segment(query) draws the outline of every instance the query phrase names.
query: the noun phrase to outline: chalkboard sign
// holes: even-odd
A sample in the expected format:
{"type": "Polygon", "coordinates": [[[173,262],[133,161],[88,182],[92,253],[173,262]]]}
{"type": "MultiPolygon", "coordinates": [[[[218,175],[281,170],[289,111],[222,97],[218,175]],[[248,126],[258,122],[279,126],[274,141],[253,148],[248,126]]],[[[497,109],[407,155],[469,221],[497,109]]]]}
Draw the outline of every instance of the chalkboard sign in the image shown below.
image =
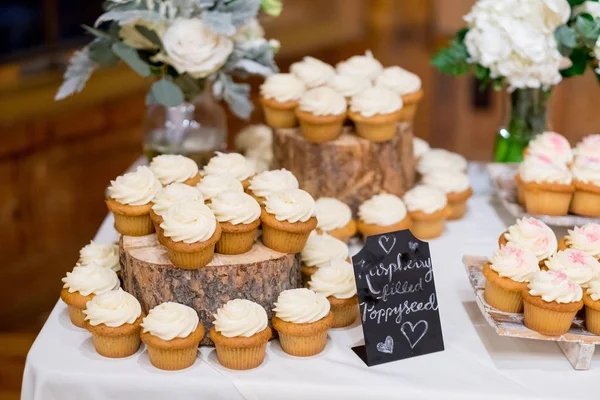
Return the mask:
{"type": "Polygon", "coordinates": [[[409,230],[405,230],[368,237],[364,248],[352,258],[358,291],[360,315],[366,344],[352,349],[370,366],[444,350],[432,265],[428,243],[416,239],[409,230]]]}

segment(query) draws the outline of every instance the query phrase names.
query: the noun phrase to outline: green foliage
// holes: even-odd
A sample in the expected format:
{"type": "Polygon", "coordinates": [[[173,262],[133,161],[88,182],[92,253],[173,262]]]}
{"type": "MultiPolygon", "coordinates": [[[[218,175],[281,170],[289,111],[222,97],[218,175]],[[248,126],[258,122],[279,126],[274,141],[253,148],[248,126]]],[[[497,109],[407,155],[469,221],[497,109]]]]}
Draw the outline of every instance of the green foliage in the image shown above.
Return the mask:
{"type": "Polygon", "coordinates": [[[569,57],[572,63],[570,67],[561,71],[562,77],[570,77],[578,75],[583,75],[587,66],[589,61],[592,59],[588,52],[584,49],[576,48],[570,53],[569,57]]]}
{"type": "Polygon", "coordinates": [[[235,83],[230,76],[223,73],[219,73],[213,85],[213,93],[216,98],[225,100],[234,114],[241,118],[248,119],[253,108],[252,104],[249,99],[250,85],[235,83]]]}
{"type": "Polygon", "coordinates": [[[180,105],[184,100],[184,94],[182,90],[175,84],[167,78],[164,78],[154,83],[151,88],[151,94],[153,98],[159,103],[163,105],[168,107],[172,107],[180,105]]]}
{"type": "Polygon", "coordinates": [[[468,73],[471,69],[467,60],[469,56],[463,41],[455,40],[450,41],[450,47],[441,49],[432,59],[432,65],[439,69],[443,73],[456,76],[468,73]]]}
{"type": "MultiPolygon", "coordinates": [[[[574,7],[583,4],[587,0],[572,0],[568,0],[569,5],[573,8],[574,7]]],[[[594,2],[598,2],[598,0],[588,0],[587,1],[594,2]]]]}
{"type": "Polygon", "coordinates": [[[98,64],[103,67],[111,67],[116,65],[119,61],[119,57],[115,55],[111,47],[113,42],[108,39],[97,39],[91,43],[88,47],[88,52],[90,59],[98,64]]]}
{"type": "Polygon", "coordinates": [[[555,39],[556,39],[559,51],[563,56],[568,56],[571,52],[577,45],[577,33],[575,29],[566,25],[562,25],[558,27],[554,34],[555,39]]]}
{"type": "Polygon", "coordinates": [[[120,58],[132,68],[135,72],[144,77],[147,77],[151,75],[151,71],[149,66],[146,62],[141,59],[139,54],[135,49],[121,42],[117,42],[112,45],[112,51],[120,58]]]}
{"type": "Polygon", "coordinates": [[[139,33],[155,45],[160,49],[162,50],[163,46],[162,42],[160,38],[156,32],[142,25],[135,25],[135,28],[137,31],[139,33]]]}
{"type": "Polygon", "coordinates": [[[281,0],[261,0],[261,7],[266,14],[276,17],[280,15],[282,11],[283,6],[281,0]]]}

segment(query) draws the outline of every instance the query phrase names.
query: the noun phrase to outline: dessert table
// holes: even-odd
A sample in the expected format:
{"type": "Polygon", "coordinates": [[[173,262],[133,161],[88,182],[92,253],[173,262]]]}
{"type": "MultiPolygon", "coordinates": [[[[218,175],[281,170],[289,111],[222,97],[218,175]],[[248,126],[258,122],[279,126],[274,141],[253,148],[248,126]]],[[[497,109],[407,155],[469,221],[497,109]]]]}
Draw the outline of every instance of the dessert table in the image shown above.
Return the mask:
{"type": "MultiPolygon", "coordinates": [[[[445,351],[368,368],[350,348],[362,342],[362,330],[358,322],[348,329],[332,329],[326,350],[320,355],[305,359],[292,357],[283,353],[277,341],[269,342],[264,364],[255,370],[238,372],[224,369],[219,365],[213,348],[201,346],[197,363],[187,370],[170,372],[158,370],[150,365],[144,346],[134,355],[125,359],[107,359],[96,354],[89,333],[71,325],[65,305],[59,300],[28,354],[22,389],[22,400],[128,399],[161,400],[166,398],[183,399],[360,399],[380,397],[388,399],[572,399],[598,399],[597,378],[600,371],[600,354],[595,354],[589,371],[575,371],[555,343],[498,336],[480,313],[461,260],[464,254],[488,256],[496,249],[498,234],[515,221],[492,195],[484,164],[470,165],[470,178],[476,194],[469,202],[469,211],[463,220],[449,223],[443,236],[430,242],[445,347],[445,351]]],[[[110,215],[104,221],[95,238],[97,242],[107,243],[115,241],[117,237],[110,215]]]]}

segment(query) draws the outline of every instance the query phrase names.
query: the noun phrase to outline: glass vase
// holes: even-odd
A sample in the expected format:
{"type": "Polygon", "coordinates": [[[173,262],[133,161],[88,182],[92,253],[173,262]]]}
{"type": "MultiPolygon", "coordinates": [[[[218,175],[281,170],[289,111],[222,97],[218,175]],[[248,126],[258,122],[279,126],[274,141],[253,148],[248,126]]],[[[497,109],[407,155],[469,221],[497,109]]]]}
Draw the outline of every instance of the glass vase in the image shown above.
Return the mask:
{"type": "Polygon", "coordinates": [[[519,162],[523,160],[523,153],[528,144],[535,136],[548,130],[548,102],[550,95],[550,90],[536,89],[516,89],[509,94],[509,98],[505,121],[499,130],[496,137],[494,153],[494,162],[519,162]]]}
{"type": "Polygon", "coordinates": [[[215,151],[224,151],[227,143],[227,123],[226,114],[223,108],[213,97],[209,88],[194,100],[190,102],[185,102],[175,107],[167,107],[160,105],[149,105],[144,124],[144,152],[149,160],[158,155],[165,154],[180,154],[192,158],[200,167],[204,166],[213,155],[215,151]]]}

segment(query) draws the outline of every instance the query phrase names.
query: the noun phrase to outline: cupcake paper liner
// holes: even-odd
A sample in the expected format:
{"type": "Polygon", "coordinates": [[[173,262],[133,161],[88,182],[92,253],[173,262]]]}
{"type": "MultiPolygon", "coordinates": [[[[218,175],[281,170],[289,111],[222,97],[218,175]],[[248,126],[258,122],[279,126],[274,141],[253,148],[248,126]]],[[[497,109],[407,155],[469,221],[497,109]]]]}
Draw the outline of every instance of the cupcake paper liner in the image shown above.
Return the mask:
{"type": "Polygon", "coordinates": [[[448,218],[448,220],[456,220],[460,219],[466,214],[467,208],[467,201],[465,200],[466,201],[448,202],[448,206],[450,210],[450,214],[448,218]]]}
{"type": "Polygon", "coordinates": [[[567,215],[573,194],[569,192],[557,192],[546,190],[537,189],[533,190],[529,189],[525,189],[525,206],[528,213],[541,215],[560,216],[567,215]]]}
{"type": "Polygon", "coordinates": [[[345,118],[345,114],[338,115],[316,116],[308,112],[296,110],[296,115],[299,121],[303,137],[308,141],[314,143],[320,143],[334,140],[340,136],[345,118]]]}
{"type": "Polygon", "coordinates": [[[444,219],[434,220],[421,220],[413,219],[412,226],[410,229],[414,236],[422,240],[434,239],[442,235],[445,229],[445,217],[444,219]]]}
{"type": "Polygon", "coordinates": [[[193,346],[179,349],[164,349],[149,345],[147,345],[148,353],[151,364],[157,368],[164,370],[179,370],[187,368],[193,365],[196,361],[198,349],[196,342],[193,346]]]}
{"type": "Polygon", "coordinates": [[[86,316],[83,312],[83,311],[84,310],[74,306],[68,305],[68,311],[71,322],[77,327],[82,328],[84,328],[84,320],[86,316]]]}
{"type": "Polygon", "coordinates": [[[129,216],[113,212],[114,218],[114,226],[117,231],[123,235],[130,236],[143,236],[148,235],[154,232],[154,225],[151,218],[148,214],[137,216],[129,216]]]}
{"type": "Polygon", "coordinates": [[[331,304],[331,310],[335,318],[335,322],[332,328],[341,328],[349,326],[353,324],[359,315],[359,311],[358,304],[353,302],[354,303],[341,305],[335,304],[331,304]]]}
{"type": "Polygon", "coordinates": [[[254,244],[256,233],[256,229],[247,232],[235,233],[228,233],[223,231],[219,240],[216,245],[216,252],[220,254],[235,255],[246,253],[251,250],[254,244]]]}
{"type": "Polygon", "coordinates": [[[121,358],[131,356],[137,352],[141,343],[139,330],[132,334],[124,336],[111,337],[102,335],[92,332],[92,339],[97,353],[105,357],[114,358],[121,358]]]}
{"type": "Polygon", "coordinates": [[[576,190],[573,197],[570,207],[572,213],[584,216],[593,217],[600,217],[600,194],[586,191],[576,190]]]}
{"type": "Polygon", "coordinates": [[[203,248],[197,252],[182,252],[171,249],[167,245],[167,250],[169,258],[176,267],[189,270],[198,269],[204,267],[210,263],[214,255],[215,246],[214,244],[203,248]]]}
{"type": "Polygon", "coordinates": [[[284,352],[291,355],[301,357],[307,357],[316,355],[322,352],[326,346],[327,338],[327,330],[312,336],[293,336],[285,333],[279,332],[279,338],[280,344],[284,352]]]}
{"type": "Polygon", "coordinates": [[[596,335],[600,335],[600,311],[594,309],[590,307],[586,306],[585,309],[585,321],[586,329],[590,332],[596,335]]]}
{"type": "Polygon", "coordinates": [[[485,300],[490,306],[507,313],[521,313],[523,310],[523,301],[521,292],[512,292],[504,289],[490,280],[486,280],[484,295],[485,300]]]}
{"type": "Polygon", "coordinates": [[[277,229],[266,224],[262,224],[262,241],[265,246],[273,250],[283,253],[290,253],[288,254],[298,253],[302,251],[307,241],[311,231],[301,233],[289,232],[277,229]]]}
{"type": "Polygon", "coordinates": [[[524,300],[524,322],[525,326],[532,330],[536,331],[542,334],[550,336],[556,336],[566,333],[570,328],[577,311],[568,312],[564,312],[547,309],[534,305],[524,300]]]}
{"type": "Polygon", "coordinates": [[[247,370],[255,368],[262,364],[266,355],[266,350],[267,342],[265,342],[261,345],[256,347],[242,348],[229,347],[216,344],[217,357],[221,365],[232,370],[247,370]]]}

